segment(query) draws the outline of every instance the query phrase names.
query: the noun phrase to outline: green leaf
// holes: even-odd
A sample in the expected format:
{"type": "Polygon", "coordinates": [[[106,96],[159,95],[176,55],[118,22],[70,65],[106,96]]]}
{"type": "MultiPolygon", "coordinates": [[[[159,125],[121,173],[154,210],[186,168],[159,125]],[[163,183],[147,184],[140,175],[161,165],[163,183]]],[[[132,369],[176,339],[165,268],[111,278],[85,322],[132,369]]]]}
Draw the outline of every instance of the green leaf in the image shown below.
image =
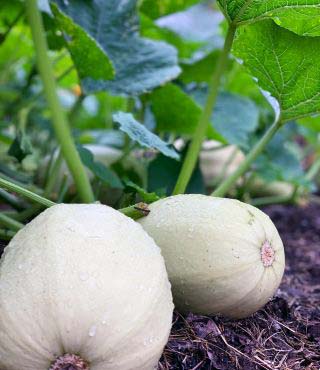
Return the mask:
{"type": "Polygon", "coordinates": [[[16,136],[9,149],[8,152],[9,155],[16,158],[20,163],[27,155],[32,154],[33,150],[33,148],[31,142],[29,138],[23,131],[19,130],[18,129],[16,136]]]}
{"type": "Polygon", "coordinates": [[[56,4],[51,4],[51,9],[58,25],[65,35],[66,45],[71,55],[78,72],[80,78],[83,79],[89,77],[95,80],[103,79],[107,80],[114,77],[114,70],[111,62],[106,53],[94,39],[89,35],[70,18],[60,11],[56,4]]]}
{"type": "MultiPolygon", "coordinates": [[[[159,193],[163,195],[171,195],[179,175],[183,161],[179,162],[167,158],[160,154],[157,158],[150,163],[148,170],[148,190],[151,192],[155,192],[159,193]]],[[[197,164],[187,188],[186,193],[205,194],[205,187],[201,171],[198,164],[197,164]]],[[[186,152],[186,148],[182,154],[183,158],[186,152]]]]}
{"type": "Polygon", "coordinates": [[[138,185],[131,181],[125,181],[125,184],[128,189],[133,190],[139,194],[142,200],[143,201],[147,203],[151,203],[156,201],[160,199],[160,197],[154,192],[148,192],[144,189],[138,185]]]}
{"type": "Polygon", "coordinates": [[[305,36],[320,36],[320,25],[319,21],[320,17],[320,0],[263,0],[265,1],[257,0],[217,0],[220,5],[222,10],[228,19],[230,21],[237,25],[240,25],[254,22],[268,18],[272,18],[280,25],[292,31],[305,36]]]}
{"type": "Polygon", "coordinates": [[[224,37],[221,33],[221,22],[224,21],[224,17],[219,10],[215,9],[211,2],[208,2],[195,5],[182,12],[175,13],[158,19],[155,23],[163,29],[169,30],[173,32],[184,40],[189,42],[200,43],[202,46],[194,53],[190,62],[198,61],[215,49],[222,49],[224,41],[224,37]]]}
{"type": "MultiPolygon", "coordinates": [[[[194,132],[199,120],[201,113],[201,107],[187,94],[177,86],[172,84],[168,84],[156,90],[149,96],[152,106],[152,110],[156,119],[157,125],[157,130],[182,135],[192,135],[194,132]]],[[[209,126],[207,134],[208,138],[214,139],[223,142],[225,142],[224,138],[214,130],[212,126],[209,126]]]]}
{"type": "MultiPolygon", "coordinates": [[[[82,84],[86,93],[103,90],[107,90],[116,95],[136,95],[150,90],[174,78],[181,72],[177,64],[177,52],[172,46],[162,42],[157,42],[142,38],[139,34],[139,21],[137,13],[137,0],[124,0],[120,2],[116,0],[102,0],[90,1],[82,0],[66,2],[62,0],[55,0],[61,11],[69,17],[79,26],[90,35],[109,57],[115,68],[115,78],[111,80],[86,78],[82,79],[82,84]]],[[[96,64],[91,67],[96,68],[96,64]]]]}
{"type": "Polygon", "coordinates": [[[314,131],[318,133],[320,133],[320,116],[315,116],[317,117],[306,117],[299,120],[296,122],[303,126],[309,128],[314,131]]]}
{"type": "MultiPolygon", "coordinates": [[[[243,149],[248,149],[250,146],[249,140],[251,135],[256,129],[259,123],[259,110],[256,104],[251,100],[242,96],[225,92],[221,92],[218,96],[217,101],[212,116],[212,125],[217,132],[223,137],[224,137],[229,144],[233,144],[243,149]]],[[[207,96],[207,89],[201,89],[197,88],[191,95],[203,106],[207,96]]]]}
{"type": "Polygon", "coordinates": [[[155,89],[150,96],[152,107],[152,111],[155,116],[157,124],[157,130],[167,132],[178,134],[185,134],[192,135],[199,120],[201,112],[201,108],[195,103],[193,99],[184,92],[177,86],[173,84],[168,84],[156,90],[155,89]]]}
{"type": "Polygon", "coordinates": [[[318,113],[320,112],[320,71],[319,67],[320,51],[320,37],[302,37],[276,25],[272,20],[266,20],[255,24],[247,26],[242,29],[235,41],[233,50],[235,55],[243,60],[245,66],[256,79],[261,88],[271,94],[269,100],[274,107],[276,112],[279,108],[282,121],[286,121],[318,113]]]}
{"type": "Polygon", "coordinates": [[[116,174],[100,162],[95,162],[94,157],[90,150],[79,145],[77,147],[81,160],[86,167],[100,180],[105,184],[113,188],[123,189],[123,185],[121,181],[116,174]]]}
{"type": "Polygon", "coordinates": [[[200,0],[142,0],[140,8],[142,12],[149,16],[150,18],[155,19],[168,14],[173,13],[180,11],[197,3],[200,0]]]}
{"type": "Polygon", "coordinates": [[[56,21],[55,20],[52,16],[51,10],[49,15],[47,12],[43,12],[42,15],[43,22],[46,34],[47,41],[49,49],[57,51],[60,50],[66,46],[66,42],[64,37],[62,33],[60,31],[56,21]]]}
{"type": "Polygon", "coordinates": [[[199,83],[204,82],[208,82],[211,80],[214,69],[220,52],[217,49],[203,58],[192,64],[186,63],[181,64],[183,72],[179,77],[179,80],[183,81],[186,84],[193,82],[197,82],[199,83]]]}
{"type": "Polygon", "coordinates": [[[145,127],[137,121],[135,119],[130,113],[119,112],[115,114],[114,113],[113,118],[115,122],[119,123],[121,130],[128,134],[131,139],[138,142],[142,146],[157,149],[166,156],[176,159],[179,159],[179,154],[173,149],[168,146],[170,145],[159,138],[159,137],[151,132],[145,127]]]}
{"type": "Polygon", "coordinates": [[[160,27],[156,25],[153,21],[143,14],[142,13],[140,17],[141,31],[141,35],[148,38],[156,40],[161,40],[166,42],[174,46],[178,51],[179,58],[185,60],[189,60],[193,55],[199,48],[203,44],[199,42],[189,41],[184,39],[180,36],[174,32],[169,29],[160,27]]]}
{"type": "Polygon", "coordinates": [[[254,165],[255,173],[261,178],[268,182],[279,181],[284,181],[299,185],[306,185],[305,175],[302,168],[301,162],[302,158],[298,154],[298,152],[295,147],[297,145],[293,142],[296,132],[294,125],[288,124],[281,129],[273,138],[267,146],[263,154],[259,156],[254,165]]]}

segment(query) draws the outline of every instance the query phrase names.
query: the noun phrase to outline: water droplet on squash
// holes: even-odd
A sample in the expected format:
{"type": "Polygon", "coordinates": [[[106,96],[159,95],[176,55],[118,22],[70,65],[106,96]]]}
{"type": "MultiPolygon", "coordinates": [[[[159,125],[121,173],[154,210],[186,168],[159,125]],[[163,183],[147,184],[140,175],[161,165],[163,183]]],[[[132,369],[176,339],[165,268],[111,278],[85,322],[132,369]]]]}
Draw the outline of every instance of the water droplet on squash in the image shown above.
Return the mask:
{"type": "Polygon", "coordinates": [[[91,337],[94,337],[96,334],[96,330],[97,330],[96,326],[92,326],[89,331],[88,335],[91,337]]]}
{"type": "Polygon", "coordinates": [[[80,278],[81,281],[85,281],[89,279],[89,274],[86,272],[82,272],[79,274],[80,278]]]}

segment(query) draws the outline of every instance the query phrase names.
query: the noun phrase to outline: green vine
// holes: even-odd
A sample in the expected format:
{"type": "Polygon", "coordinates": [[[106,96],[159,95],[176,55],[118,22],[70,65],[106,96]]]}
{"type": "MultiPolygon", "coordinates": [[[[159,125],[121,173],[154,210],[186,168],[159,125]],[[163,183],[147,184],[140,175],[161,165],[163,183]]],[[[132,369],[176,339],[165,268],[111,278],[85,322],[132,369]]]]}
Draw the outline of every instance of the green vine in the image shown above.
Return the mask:
{"type": "Polygon", "coordinates": [[[52,121],[56,136],[61,148],[62,153],[70,170],[82,201],[89,203],[94,202],[94,195],[89,180],[74,143],[68,123],[58,98],[52,67],[48,56],[47,45],[42,22],[41,15],[38,9],[37,0],[26,0],[26,8],[36,51],[37,63],[38,68],[43,84],[45,93],[52,115],[52,121]]]}
{"type": "Polygon", "coordinates": [[[247,155],[245,159],[234,173],[223,181],[218,187],[211,195],[218,197],[223,197],[242,175],[244,175],[249,168],[270,141],[274,135],[282,125],[281,120],[277,119],[270,127],[258,142],[251,150],[247,155]]]}
{"type": "Polygon", "coordinates": [[[174,189],[173,194],[177,194],[184,193],[189,182],[198,159],[202,144],[205,138],[212,112],[215,105],[222,76],[227,64],[229,55],[233,42],[236,30],[236,28],[230,24],[222,52],[219,57],[217,64],[210,83],[208,97],[198,123],[197,127],[183,163],[181,171],[174,189]]]}

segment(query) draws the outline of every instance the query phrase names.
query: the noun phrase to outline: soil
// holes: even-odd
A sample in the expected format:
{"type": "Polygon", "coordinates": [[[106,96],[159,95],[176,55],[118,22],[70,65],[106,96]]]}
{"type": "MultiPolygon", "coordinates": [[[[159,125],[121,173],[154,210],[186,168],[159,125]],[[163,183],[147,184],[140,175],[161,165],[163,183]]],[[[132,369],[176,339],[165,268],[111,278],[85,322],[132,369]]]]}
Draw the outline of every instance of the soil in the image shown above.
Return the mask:
{"type": "Polygon", "coordinates": [[[305,207],[286,206],[274,205],[264,209],[276,225],[284,243],[286,254],[286,269],[282,283],[274,298],[261,310],[247,319],[239,320],[232,320],[216,317],[208,317],[190,314],[184,317],[177,312],[175,313],[173,327],[169,340],[159,365],[159,369],[205,370],[226,370],[241,369],[246,370],[267,369],[296,370],[300,369],[313,370],[320,370],[320,205],[313,204],[305,207]]]}
{"type": "MultiPolygon", "coordinates": [[[[235,321],[217,317],[208,317],[191,314],[184,316],[175,311],[173,327],[169,340],[159,364],[159,370],[198,370],[202,369],[215,370],[228,370],[239,369],[248,370],[267,369],[296,370],[300,369],[313,370],[320,370],[320,205],[313,204],[303,207],[273,205],[264,209],[275,223],[284,242],[286,253],[286,271],[281,285],[274,298],[261,310],[249,318],[235,321]]],[[[0,241],[0,255],[5,244],[0,241]]]]}

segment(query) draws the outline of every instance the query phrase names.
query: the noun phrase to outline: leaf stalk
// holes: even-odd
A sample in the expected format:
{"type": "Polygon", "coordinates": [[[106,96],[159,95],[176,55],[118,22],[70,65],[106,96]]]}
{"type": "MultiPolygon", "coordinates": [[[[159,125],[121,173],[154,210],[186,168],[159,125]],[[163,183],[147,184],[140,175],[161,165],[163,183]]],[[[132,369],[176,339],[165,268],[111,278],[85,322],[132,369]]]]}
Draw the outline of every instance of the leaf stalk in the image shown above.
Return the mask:
{"type": "Polygon", "coordinates": [[[64,157],[72,175],[82,201],[88,203],[94,202],[94,195],[88,178],[72,137],[71,132],[66,117],[59,100],[56,89],[56,84],[51,63],[48,56],[48,50],[42,22],[41,15],[38,9],[36,0],[26,0],[26,9],[29,22],[36,51],[37,65],[43,84],[44,90],[52,115],[52,121],[54,129],[64,157]]]}
{"type": "Polygon", "coordinates": [[[4,179],[0,177],[0,187],[9,191],[11,191],[23,196],[33,201],[41,204],[47,207],[50,207],[55,204],[55,203],[43,197],[24,188],[18,185],[4,179]]]}
{"type": "Polygon", "coordinates": [[[236,26],[230,25],[228,30],[223,49],[220,55],[210,82],[208,96],[193,137],[182,166],[177,182],[173,191],[173,195],[184,193],[186,189],[191,177],[198,159],[202,144],[205,138],[208,126],[217,97],[222,76],[226,68],[230,51],[232,46],[236,30],[236,26]]]}
{"type": "Polygon", "coordinates": [[[278,130],[282,125],[280,118],[273,123],[257,143],[251,150],[248,154],[245,159],[233,174],[224,180],[215,190],[211,195],[217,197],[221,197],[225,196],[232,186],[234,186],[239,178],[249,169],[252,164],[261,153],[266,146],[270,141],[278,130]]]}

